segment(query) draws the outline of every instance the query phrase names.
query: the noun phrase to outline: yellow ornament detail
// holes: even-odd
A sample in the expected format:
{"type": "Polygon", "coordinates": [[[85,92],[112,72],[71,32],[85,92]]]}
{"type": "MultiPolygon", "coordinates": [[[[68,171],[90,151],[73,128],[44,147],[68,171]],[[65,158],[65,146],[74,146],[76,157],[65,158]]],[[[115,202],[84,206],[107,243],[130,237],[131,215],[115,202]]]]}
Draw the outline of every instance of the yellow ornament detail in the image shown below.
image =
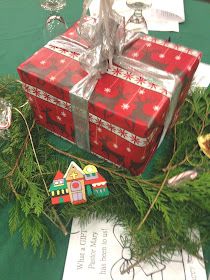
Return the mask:
{"type": "Polygon", "coordinates": [[[84,167],[83,171],[85,174],[89,174],[96,173],[98,172],[96,167],[93,165],[88,165],[84,167]]]}
{"type": "Polygon", "coordinates": [[[202,135],[198,136],[197,140],[200,147],[204,154],[209,158],[210,158],[210,134],[205,134],[207,135],[202,135]]]}

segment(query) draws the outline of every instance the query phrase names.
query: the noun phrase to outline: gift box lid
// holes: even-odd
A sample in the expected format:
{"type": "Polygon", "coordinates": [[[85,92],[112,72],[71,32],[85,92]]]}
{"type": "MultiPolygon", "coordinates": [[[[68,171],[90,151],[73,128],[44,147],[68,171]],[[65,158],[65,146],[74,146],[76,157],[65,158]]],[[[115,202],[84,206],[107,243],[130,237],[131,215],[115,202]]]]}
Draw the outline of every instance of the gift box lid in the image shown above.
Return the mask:
{"type": "MultiPolygon", "coordinates": [[[[122,128],[122,133],[131,132],[135,135],[146,139],[151,136],[154,131],[158,127],[163,127],[173,92],[169,92],[167,88],[162,87],[148,80],[143,73],[135,74],[125,70],[115,64],[114,66],[101,76],[89,101],[89,116],[96,121],[101,122],[113,131],[118,127],[122,128]]],[[[54,97],[57,102],[66,102],[68,107],[71,102],[71,96],[69,92],[72,87],[87,75],[78,61],[79,54],[62,48],[56,47],[52,42],[43,47],[18,67],[19,74],[23,83],[33,87],[35,94],[44,96],[49,99],[54,97]]],[[[134,42],[123,54],[126,57],[141,61],[159,69],[178,76],[181,84],[180,91],[180,101],[186,96],[186,91],[201,58],[201,53],[197,51],[180,46],[145,35],[140,39],[134,42]]],[[[69,38],[81,44],[86,44],[81,40],[76,31],[77,22],[63,34],[63,38],[69,38]]]]}

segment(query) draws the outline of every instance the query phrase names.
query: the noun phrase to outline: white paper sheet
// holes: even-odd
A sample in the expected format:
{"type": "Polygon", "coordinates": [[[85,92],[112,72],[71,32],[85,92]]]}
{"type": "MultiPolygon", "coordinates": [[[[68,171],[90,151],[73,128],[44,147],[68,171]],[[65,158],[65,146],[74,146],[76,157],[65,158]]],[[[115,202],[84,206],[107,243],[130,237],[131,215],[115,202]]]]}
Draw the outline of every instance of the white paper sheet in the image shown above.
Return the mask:
{"type": "MultiPolygon", "coordinates": [[[[147,22],[148,28],[149,30],[160,31],[174,31],[179,32],[179,24],[185,20],[184,5],[183,0],[152,0],[152,7],[144,11],[143,13],[147,22]]],[[[133,10],[129,8],[126,4],[126,0],[114,0],[113,8],[116,12],[125,17],[126,21],[128,20],[133,13],[133,10]]],[[[98,0],[93,0],[93,1],[90,7],[90,14],[93,16],[98,16],[99,2],[98,0]]]]}
{"type": "Polygon", "coordinates": [[[193,87],[200,86],[198,87],[203,87],[205,88],[209,86],[210,82],[210,65],[204,63],[200,63],[194,75],[194,77],[192,85],[193,87]]]}
{"type": "MultiPolygon", "coordinates": [[[[170,263],[165,264],[160,262],[155,266],[142,262],[137,266],[129,271],[130,272],[123,275],[119,272],[137,261],[132,256],[130,245],[131,241],[121,226],[110,222],[95,220],[90,223],[82,229],[75,219],[72,226],[72,234],[70,238],[64,272],[63,276],[63,280],[69,280],[73,279],[82,280],[86,279],[97,280],[207,280],[204,265],[205,264],[197,259],[197,258],[190,256],[184,251],[175,253],[170,263]]],[[[202,249],[200,254],[202,257],[202,249]]]]}

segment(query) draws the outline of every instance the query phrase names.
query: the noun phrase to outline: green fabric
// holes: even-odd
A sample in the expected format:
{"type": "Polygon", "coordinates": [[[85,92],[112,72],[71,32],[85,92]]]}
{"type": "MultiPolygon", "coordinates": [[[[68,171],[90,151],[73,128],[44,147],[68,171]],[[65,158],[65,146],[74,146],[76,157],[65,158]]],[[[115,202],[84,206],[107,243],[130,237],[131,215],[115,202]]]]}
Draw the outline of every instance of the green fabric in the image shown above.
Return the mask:
{"type": "MultiPolygon", "coordinates": [[[[44,40],[42,34],[42,29],[47,13],[41,10],[39,4],[39,0],[0,0],[0,74],[12,74],[16,75],[16,67],[37,50],[44,45],[44,40]]],[[[9,206],[0,207],[0,279],[5,280],[11,280],[15,279],[20,280],[40,280],[44,279],[57,280],[61,280],[65,261],[68,242],[68,237],[64,237],[56,228],[52,226],[52,231],[56,241],[57,251],[57,255],[55,259],[48,260],[44,259],[40,259],[38,255],[34,255],[31,249],[23,250],[21,238],[18,233],[11,237],[8,230],[8,216],[9,206]]],[[[201,1],[185,0],[185,9],[186,19],[185,23],[181,24],[179,33],[169,32],[150,32],[150,34],[160,38],[167,39],[170,35],[171,41],[177,43],[203,51],[203,62],[210,63],[210,54],[209,50],[210,40],[209,32],[210,20],[210,5],[201,1]]],[[[67,0],[68,4],[63,13],[69,27],[80,16],[82,7],[82,0],[67,0]]],[[[153,167],[161,154],[170,149],[171,140],[169,136],[161,146],[145,173],[145,177],[149,176],[153,167]]],[[[210,260],[210,246],[206,250],[210,260]]],[[[210,272],[210,264],[206,269],[210,272]]],[[[54,139],[55,143],[58,140],[54,139]]]]}

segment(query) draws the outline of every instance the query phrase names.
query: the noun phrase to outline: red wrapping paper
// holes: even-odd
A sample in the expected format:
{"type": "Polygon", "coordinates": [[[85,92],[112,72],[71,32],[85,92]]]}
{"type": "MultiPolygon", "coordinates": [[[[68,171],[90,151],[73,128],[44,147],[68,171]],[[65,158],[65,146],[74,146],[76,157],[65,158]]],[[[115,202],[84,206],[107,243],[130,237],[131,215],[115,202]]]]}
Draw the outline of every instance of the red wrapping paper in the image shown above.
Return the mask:
{"type": "MultiPolygon", "coordinates": [[[[170,102],[170,93],[166,90],[153,83],[148,82],[146,78],[140,75],[137,76],[116,66],[108,70],[99,80],[89,101],[89,128],[91,152],[129,170],[134,175],[138,175],[143,172],[158,146],[170,102]]],[[[74,125],[71,110],[71,97],[69,93],[70,89],[87,74],[82,68],[78,61],[78,54],[54,47],[45,46],[24,62],[18,68],[18,72],[28,99],[33,110],[36,122],[55,134],[69,141],[74,142],[74,125]]],[[[202,53],[145,35],[142,39],[135,41],[123,55],[143,62],[170,73],[180,76],[180,84],[179,100],[174,114],[173,123],[187,94],[192,78],[201,58],[202,53]]],[[[76,23],[63,36],[82,42],[76,32],[76,23]]]]}

